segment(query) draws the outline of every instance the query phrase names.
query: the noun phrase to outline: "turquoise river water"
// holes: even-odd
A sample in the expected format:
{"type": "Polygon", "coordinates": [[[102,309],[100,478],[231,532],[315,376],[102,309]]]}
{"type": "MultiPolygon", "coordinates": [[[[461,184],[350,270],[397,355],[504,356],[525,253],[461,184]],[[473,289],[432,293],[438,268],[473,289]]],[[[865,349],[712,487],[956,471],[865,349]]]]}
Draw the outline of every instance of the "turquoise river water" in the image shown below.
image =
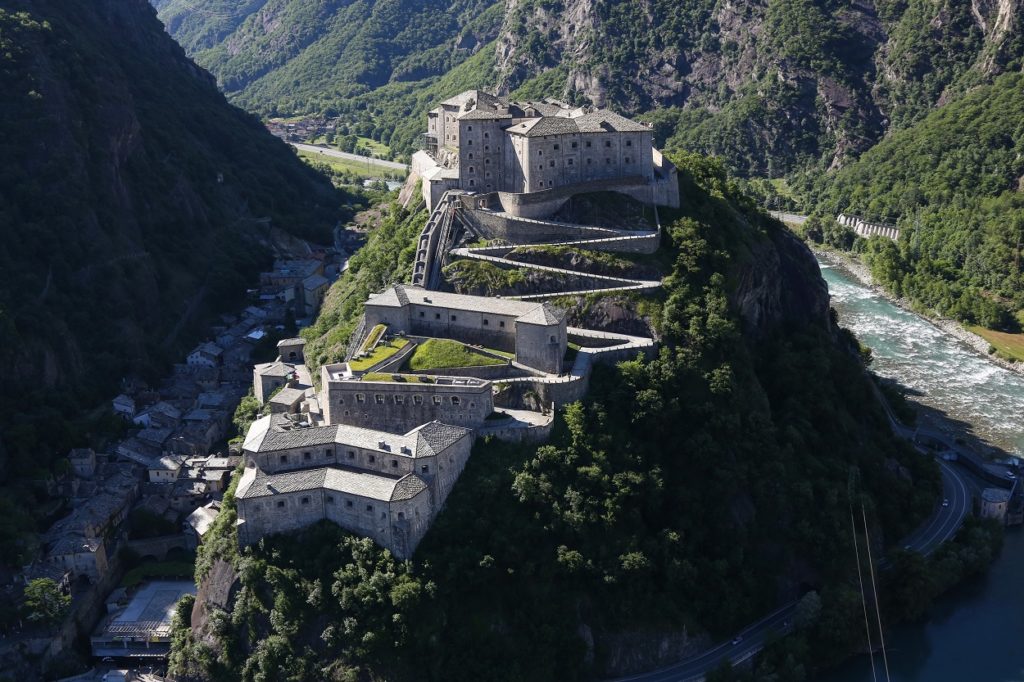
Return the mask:
{"type": "MultiPolygon", "coordinates": [[[[873,352],[873,369],[880,375],[891,378],[920,394],[917,399],[973,426],[976,433],[1010,452],[1024,455],[1024,378],[987,361],[958,341],[925,320],[890,303],[842,271],[820,263],[842,325],[851,329],[873,352]]],[[[1008,529],[1002,554],[985,577],[958,588],[935,604],[926,623],[898,626],[887,633],[888,664],[891,682],[1024,682],[1024,529],[1008,529]]],[[[816,682],[875,682],[867,655],[855,658],[816,682]]],[[[886,680],[880,657],[876,656],[877,680],[886,680]]]]}

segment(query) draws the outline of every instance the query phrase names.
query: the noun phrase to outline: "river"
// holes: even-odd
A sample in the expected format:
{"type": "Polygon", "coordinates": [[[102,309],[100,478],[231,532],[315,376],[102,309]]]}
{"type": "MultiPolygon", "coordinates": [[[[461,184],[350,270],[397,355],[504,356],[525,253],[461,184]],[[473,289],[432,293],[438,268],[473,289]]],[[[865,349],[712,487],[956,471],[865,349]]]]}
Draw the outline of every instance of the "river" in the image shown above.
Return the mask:
{"type": "MultiPolygon", "coordinates": [[[[976,433],[1008,451],[1024,454],[1024,378],[984,359],[922,318],[903,310],[871,291],[845,272],[820,263],[842,325],[851,329],[864,344],[873,348],[873,370],[921,394],[916,399],[974,427],[976,433]]],[[[1024,596],[1019,577],[1024,564],[1024,529],[1008,529],[1004,550],[985,577],[960,587],[933,606],[928,622],[898,626],[887,634],[889,672],[892,682],[1024,682],[1024,596]]],[[[860,655],[816,682],[874,682],[868,657],[860,655]]],[[[885,680],[881,659],[877,659],[878,680],[885,680]]]]}

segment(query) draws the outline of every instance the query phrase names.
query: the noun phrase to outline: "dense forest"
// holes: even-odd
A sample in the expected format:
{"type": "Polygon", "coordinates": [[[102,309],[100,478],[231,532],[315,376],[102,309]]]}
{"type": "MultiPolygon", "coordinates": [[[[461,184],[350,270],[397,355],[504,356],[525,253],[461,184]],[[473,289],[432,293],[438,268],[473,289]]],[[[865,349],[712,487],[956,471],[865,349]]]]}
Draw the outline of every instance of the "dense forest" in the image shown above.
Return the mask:
{"type": "Polygon", "coordinates": [[[350,213],[343,206],[350,198],[300,161],[286,145],[269,135],[256,118],[228,104],[210,76],[195,65],[162,29],[153,8],[141,0],[100,0],[83,4],[40,0],[6,0],[0,4],[0,180],[0,372],[4,379],[0,399],[0,539],[5,561],[17,565],[30,546],[16,540],[37,524],[27,515],[38,508],[34,495],[44,496],[49,466],[70,448],[86,445],[107,426],[99,422],[122,377],[132,374],[148,380],[195,342],[214,311],[241,302],[257,271],[271,260],[270,244],[276,233],[327,241],[334,223],[350,213]]]}
{"type": "MultiPolygon", "coordinates": [[[[673,264],[657,322],[663,348],[656,359],[597,368],[587,399],[560,412],[555,437],[542,447],[480,441],[446,506],[411,562],[396,562],[389,554],[326,523],[295,536],[272,538],[240,554],[235,548],[232,515],[222,515],[196,566],[201,580],[220,559],[233,564],[241,581],[230,614],[213,611],[195,633],[184,627],[191,604],[184,603],[171,667],[182,679],[354,679],[369,672],[388,679],[581,679],[613,668],[627,632],[653,650],[664,633],[680,633],[693,647],[729,632],[783,601],[813,591],[822,604],[819,626],[810,633],[817,661],[836,660],[857,644],[861,633],[849,533],[849,505],[865,504],[877,537],[893,544],[929,510],[940,487],[935,466],[892,437],[851,335],[835,327],[814,262],[807,250],[739,193],[720,164],[697,156],[679,157],[686,208],[667,218],[665,247],[673,264]]],[[[417,215],[395,206],[336,287],[318,325],[309,334],[316,359],[331,358],[356,315],[365,288],[407,274],[417,215]]]]}
{"type": "Polygon", "coordinates": [[[360,134],[388,143],[397,154],[409,154],[418,141],[405,127],[411,118],[420,126],[428,104],[458,91],[442,82],[492,86],[503,92],[534,98],[548,96],[613,108],[631,115],[648,113],[659,129],[659,145],[722,156],[738,174],[779,176],[808,167],[829,168],[854,158],[880,140],[888,130],[911,126],[934,107],[1003,72],[1020,69],[1024,43],[1016,3],[963,3],[946,0],[881,0],[853,5],[835,0],[756,0],[725,4],[708,0],[463,0],[453,3],[369,0],[309,4],[295,0],[231,3],[220,0],[156,0],[168,31],[204,66],[209,68],[232,100],[261,115],[339,115],[360,134]]]}
{"type": "Polygon", "coordinates": [[[976,325],[1017,331],[1024,322],[1024,168],[1024,74],[1007,74],[930,113],[915,126],[896,132],[848,166],[829,176],[802,175],[797,187],[808,194],[821,218],[809,226],[812,238],[843,248],[854,248],[863,253],[875,279],[897,295],[907,297],[923,308],[976,325]],[[855,241],[853,234],[838,227],[831,218],[841,211],[893,222],[902,229],[898,243],[880,238],[855,241]]]}

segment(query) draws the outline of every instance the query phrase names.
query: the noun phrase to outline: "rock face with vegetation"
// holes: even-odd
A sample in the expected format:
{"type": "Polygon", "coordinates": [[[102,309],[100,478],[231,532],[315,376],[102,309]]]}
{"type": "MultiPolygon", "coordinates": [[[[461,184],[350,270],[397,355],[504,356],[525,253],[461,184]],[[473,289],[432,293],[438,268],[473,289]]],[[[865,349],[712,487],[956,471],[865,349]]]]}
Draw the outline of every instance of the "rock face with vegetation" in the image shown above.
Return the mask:
{"type": "Polygon", "coordinates": [[[388,142],[400,153],[410,152],[415,139],[401,125],[410,113],[423,113],[432,102],[469,85],[492,85],[523,98],[548,96],[611,107],[631,115],[653,110],[660,143],[721,155],[740,173],[780,175],[805,165],[832,167],[870,148],[888,129],[907,127],[933,108],[1000,73],[1019,68],[1024,47],[1017,0],[879,0],[852,4],[835,0],[752,0],[728,4],[705,0],[464,0],[454,3],[389,0],[314,4],[288,0],[228,4],[220,0],[159,0],[160,13],[170,31],[241,105],[267,115],[338,113],[361,134],[388,142]]]}
{"type": "Polygon", "coordinates": [[[863,252],[874,279],[899,296],[904,296],[927,311],[992,328],[1019,331],[1024,322],[1024,87],[1024,76],[1018,73],[1004,75],[933,112],[909,128],[898,131],[833,176],[804,178],[802,190],[814,198],[818,217],[806,226],[810,239],[863,252]],[[840,211],[888,219],[901,229],[898,243],[881,238],[855,241],[852,232],[839,228],[832,218],[840,211]]]}
{"type": "MultiPolygon", "coordinates": [[[[892,545],[930,509],[940,488],[935,466],[893,437],[862,366],[856,343],[830,317],[826,290],[809,251],[741,195],[720,164],[694,155],[677,156],[686,207],[663,216],[667,270],[664,291],[646,302],[643,314],[655,328],[662,344],[657,358],[596,367],[587,399],[560,410],[553,439],[542,447],[479,440],[468,466],[412,561],[397,563],[388,553],[327,523],[291,537],[272,537],[239,555],[229,514],[206,536],[198,564],[201,579],[219,558],[235,564],[238,580],[230,610],[199,603],[202,619],[192,631],[180,615],[171,670],[183,680],[304,680],[378,678],[393,680],[569,680],[612,675],[669,662],[664,658],[692,652],[811,589],[822,603],[793,645],[802,651],[772,666],[796,680],[796,668],[837,659],[861,643],[860,611],[849,532],[849,505],[865,504],[875,539],[892,545]]],[[[315,364],[337,358],[368,291],[408,277],[416,236],[425,214],[394,206],[330,294],[319,322],[307,332],[307,355],[315,364]]],[[[593,310],[635,305],[628,297],[613,296],[608,304],[588,302],[593,310]]]]}
{"type": "MultiPolygon", "coordinates": [[[[269,263],[274,236],[289,234],[326,241],[346,199],[266,131],[255,118],[226,103],[211,79],[164,33],[152,7],[141,0],[100,0],[84,3],[37,0],[9,0],[0,7],[0,217],[4,237],[0,246],[0,441],[0,481],[22,480],[29,475],[43,481],[51,461],[89,439],[95,409],[116,395],[120,378],[130,373],[147,377],[193,343],[212,312],[240,302],[259,267],[269,263]]],[[[4,538],[34,525],[22,515],[35,506],[27,485],[0,493],[4,538]]]]}

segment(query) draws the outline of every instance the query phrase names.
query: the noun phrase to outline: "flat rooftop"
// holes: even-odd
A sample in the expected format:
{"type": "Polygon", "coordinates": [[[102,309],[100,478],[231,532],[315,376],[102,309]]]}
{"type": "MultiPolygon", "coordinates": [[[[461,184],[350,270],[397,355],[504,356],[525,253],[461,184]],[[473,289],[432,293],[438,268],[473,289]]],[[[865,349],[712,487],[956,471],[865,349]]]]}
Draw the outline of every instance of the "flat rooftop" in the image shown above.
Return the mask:
{"type": "Polygon", "coordinates": [[[98,635],[92,638],[94,643],[114,640],[125,641],[158,641],[170,638],[171,626],[178,601],[187,594],[195,595],[197,591],[193,581],[178,581],[160,580],[147,583],[141,586],[124,609],[114,615],[101,629],[98,635]]]}

